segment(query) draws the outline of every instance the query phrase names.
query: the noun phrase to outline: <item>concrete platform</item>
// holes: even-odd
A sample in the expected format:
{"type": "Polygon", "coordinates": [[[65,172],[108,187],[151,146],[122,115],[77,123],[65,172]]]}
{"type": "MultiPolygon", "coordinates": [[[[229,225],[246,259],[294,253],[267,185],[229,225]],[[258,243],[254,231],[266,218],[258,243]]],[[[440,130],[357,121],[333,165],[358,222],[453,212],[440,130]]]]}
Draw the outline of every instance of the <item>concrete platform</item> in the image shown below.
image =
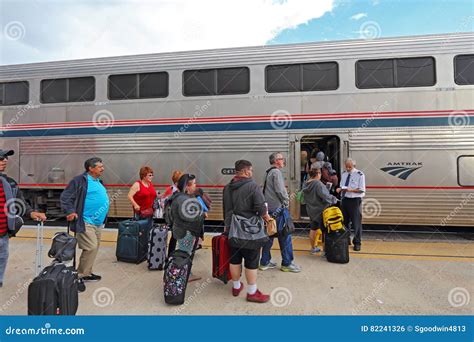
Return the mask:
{"type": "MultiPolygon", "coordinates": [[[[373,239],[364,241],[362,252],[351,252],[351,262],[345,265],[331,264],[320,256],[308,255],[308,240],[303,237],[294,237],[294,243],[296,263],[302,266],[303,271],[298,274],[283,273],[278,269],[259,271],[258,287],[263,291],[272,294],[272,301],[266,304],[247,303],[243,292],[237,299],[231,296],[231,287],[211,277],[211,266],[210,236],[206,236],[204,248],[196,253],[193,271],[203,279],[188,286],[186,303],[178,308],[164,304],[162,286],[162,271],[148,271],[145,263],[138,265],[117,262],[115,258],[115,247],[116,231],[105,231],[94,271],[103,276],[103,280],[96,283],[87,283],[87,292],[81,293],[78,315],[288,315],[472,315],[474,311],[474,301],[471,297],[474,292],[474,246],[472,242],[458,239],[441,241],[429,239],[399,242],[373,239]]],[[[23,229],[20,236],[10,240],[10,257],[4,285],[0,290],[0,315],[25,315],[27,304],[27,287],[34,273],[35,247],[34,230],[23,229]]],[[[278,263],[282,259],[276,249],[272,255],[278,263]]],[[[51,236],[58,228],[46,230],[46,236],[51,236]]],[[[45,239],[45,254],[49,248],[51,242],[45,239]]]]}

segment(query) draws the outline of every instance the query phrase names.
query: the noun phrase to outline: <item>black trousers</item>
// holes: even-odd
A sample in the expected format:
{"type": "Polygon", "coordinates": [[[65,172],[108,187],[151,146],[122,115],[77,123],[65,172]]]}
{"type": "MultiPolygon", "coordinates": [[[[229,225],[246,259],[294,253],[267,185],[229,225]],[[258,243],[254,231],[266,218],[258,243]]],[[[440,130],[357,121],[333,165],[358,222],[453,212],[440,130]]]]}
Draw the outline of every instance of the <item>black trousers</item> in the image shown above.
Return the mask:
{"type": "Polygon", "coordinates": [[[361,245],[362,225],[362,221],[361,204],[362,198],[343,198],[341,206],[342,211],[344,218],[344,222],[346,227],[350,233],[350,228],[351,224],[354,233],[353,244],[356,245],[361,245]]]}

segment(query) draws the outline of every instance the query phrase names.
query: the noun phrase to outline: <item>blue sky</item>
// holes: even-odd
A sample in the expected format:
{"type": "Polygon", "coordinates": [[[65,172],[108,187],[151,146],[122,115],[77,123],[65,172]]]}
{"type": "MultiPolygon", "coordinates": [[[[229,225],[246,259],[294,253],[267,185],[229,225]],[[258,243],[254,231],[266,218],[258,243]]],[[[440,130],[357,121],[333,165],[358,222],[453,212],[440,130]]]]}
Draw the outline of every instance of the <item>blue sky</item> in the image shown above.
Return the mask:
{"type": "Polygon", "coordinates": [[[359,1],[335,0],[128,0],[0,0],[0,65],[163,52],[261,45],[349,39],[372,39],[381,37],[474,31],[474,0],[435,0],[431,1],[393,0],[363,0],[359,1]]]}
{"type": "Polygon", "coordinates": [[[377,37],[387,37],[413,35],[464,32],[474,32],[474,1],[470,0],[436,1],[420,1],[405,0],[379,1],[369,0],[349,1],[336,1],[333,10],[324,14],[321,18],[313,19],[307,24],[300,25],[297,29],[289,29],[282,32],[268,43],[274,44],[351,39],[364,38],[364,34],[377,34],[377,37]],[[368,23],[368,30],[372,29],[377,31],[360,32],[361,25],[368,23]]]}

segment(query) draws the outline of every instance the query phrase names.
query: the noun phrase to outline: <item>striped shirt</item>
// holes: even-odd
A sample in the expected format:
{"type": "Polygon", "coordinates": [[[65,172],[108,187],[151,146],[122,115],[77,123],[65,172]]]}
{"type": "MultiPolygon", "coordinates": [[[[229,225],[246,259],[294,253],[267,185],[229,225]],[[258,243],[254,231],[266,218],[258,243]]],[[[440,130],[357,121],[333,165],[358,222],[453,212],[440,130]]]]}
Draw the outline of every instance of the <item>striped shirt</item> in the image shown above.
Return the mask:
{"type": "Polygon", "coordinates": [[[0,182],[0,236],[2,236],[6,235],[8,230],[8,226],[6,210],[7,210],[6,205],[6,199],[4,190],[2,182],[0,182]]]}

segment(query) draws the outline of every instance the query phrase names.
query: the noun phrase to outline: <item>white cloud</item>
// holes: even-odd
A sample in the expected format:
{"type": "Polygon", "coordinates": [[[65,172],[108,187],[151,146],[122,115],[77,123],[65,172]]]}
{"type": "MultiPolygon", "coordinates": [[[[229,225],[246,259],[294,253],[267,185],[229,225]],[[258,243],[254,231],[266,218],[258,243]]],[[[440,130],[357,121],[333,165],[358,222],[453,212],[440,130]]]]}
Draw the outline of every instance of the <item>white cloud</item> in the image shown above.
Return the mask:
{"type": "Polygon", "coordinates": [[[173,1],[147,1],[130,0],[115,2],[70,2],[66,4],[51,6],[44,6],[28,9],[35,12],[23,18],[11,15],[3,20],[4,23],[13,20],[19,20],[25,24],[25,36],[20,40],[7,42],[3,38],[2,64],[43,61],[47,60],[70,59],[188,50],[258,45],[263,45],[277,36],[283,30],[295,28],[325,14],[333,9],[333,0],[251,0],[231,1],[227,0],[173,1]],[[26,54],[18,55],[19,50],[26,54]],[[26,51],[35,51],[30,54],[26,51]]]}
{"type": "Polygon", "coordinates": [[[367,17],[367,13],[358,13],[350,17],[351,20],[359,20],[365,17],[367,17]]]}

